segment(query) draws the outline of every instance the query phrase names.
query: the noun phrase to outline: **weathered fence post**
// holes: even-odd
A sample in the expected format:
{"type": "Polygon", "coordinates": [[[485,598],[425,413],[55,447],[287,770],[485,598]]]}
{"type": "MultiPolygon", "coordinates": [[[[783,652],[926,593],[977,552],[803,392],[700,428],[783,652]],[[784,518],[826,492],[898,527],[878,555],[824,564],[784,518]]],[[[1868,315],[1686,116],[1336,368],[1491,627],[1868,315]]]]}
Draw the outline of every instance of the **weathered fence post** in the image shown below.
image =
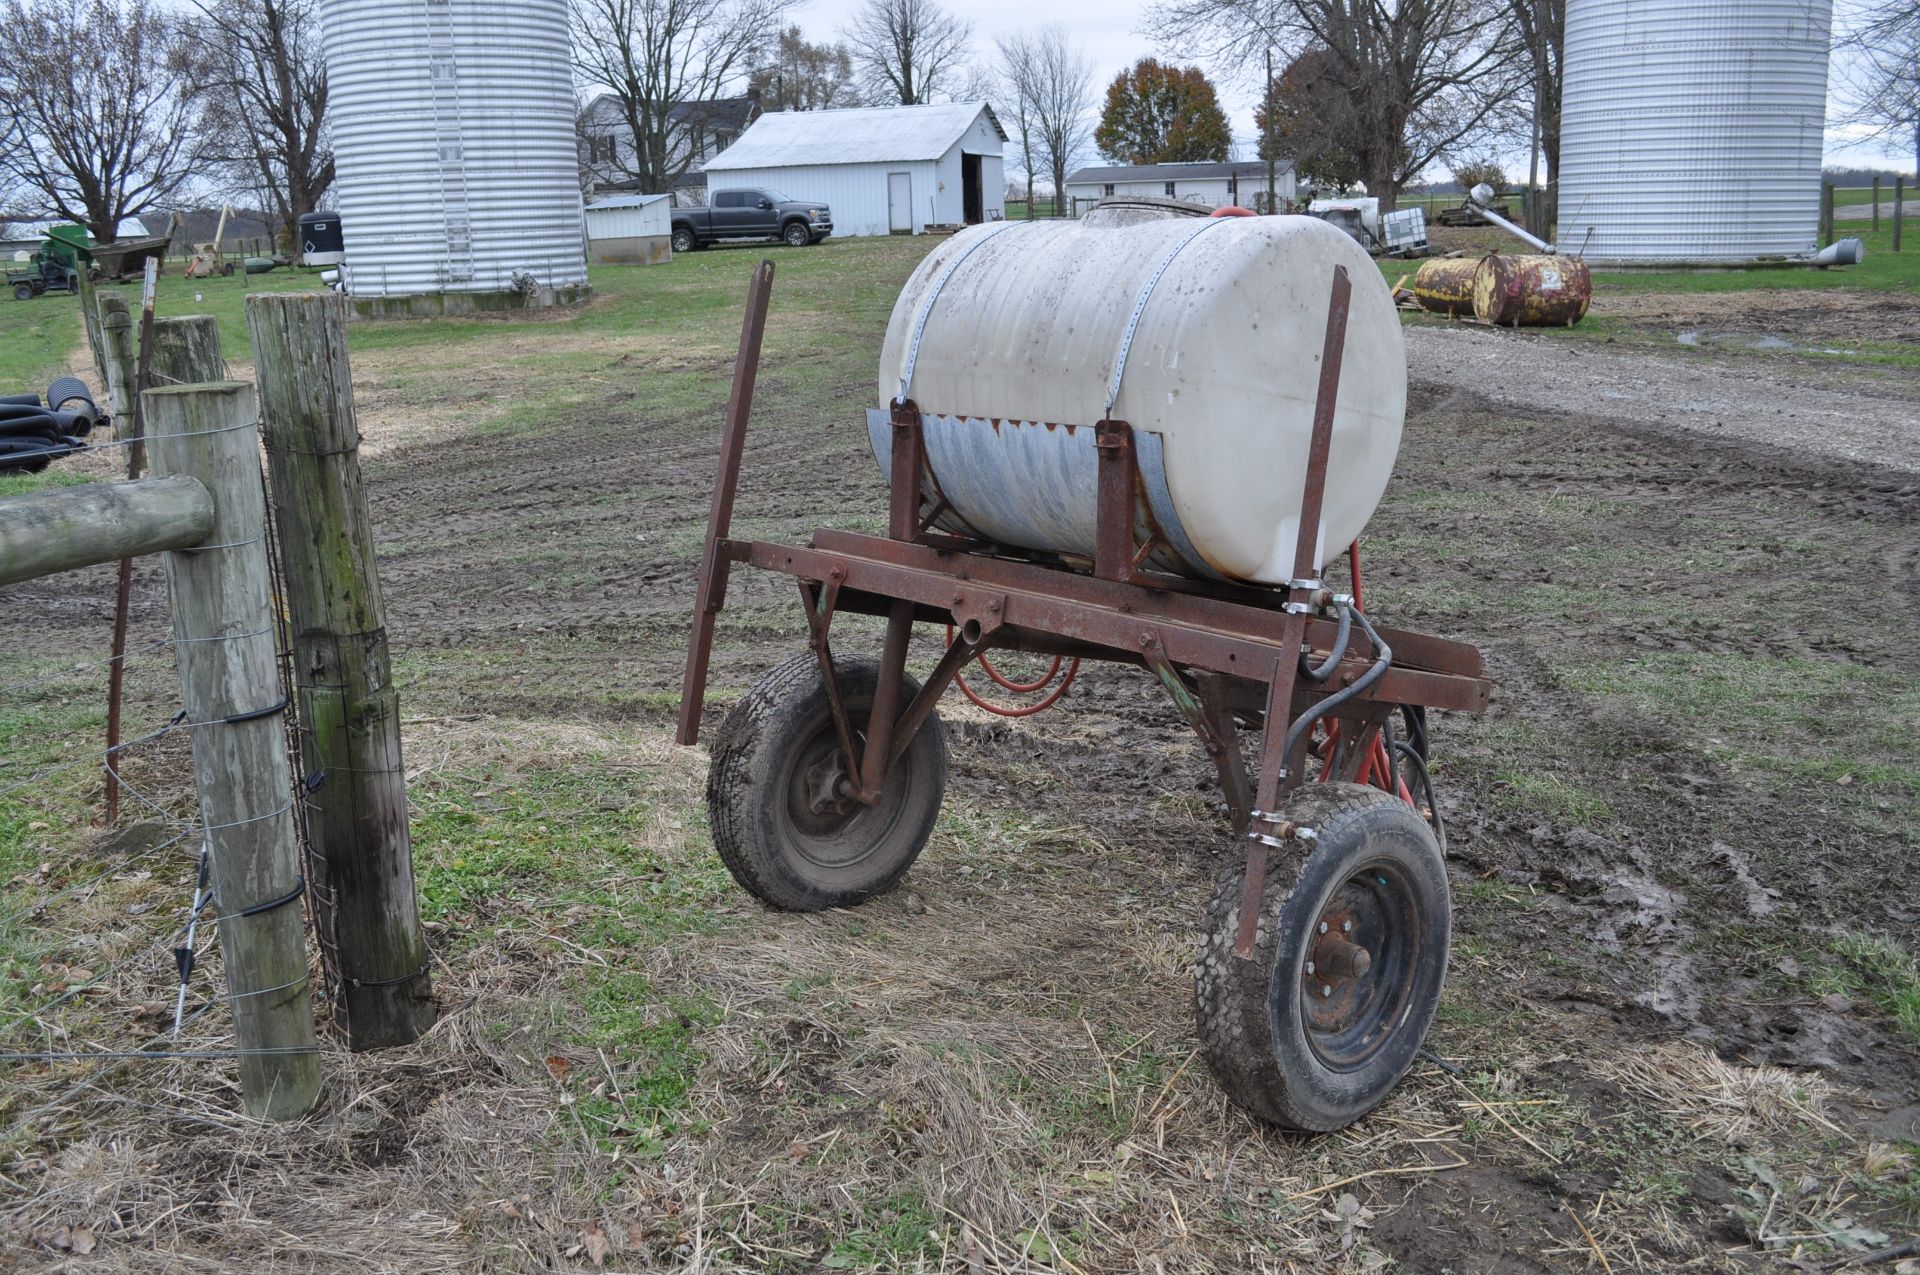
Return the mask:
{"type": "Polygon", "coordinates": [[[226,376],[226,365],[222,355],[218,321],[214,316],[188,316],[155,320],[151,372],[155,385],[207,383],[224,380],[226,376]]]}
{"type": "Polygon", "coordinates": [[[1877,233],[1880,228],[1880,202],[1882,179],[1879,175],[1875,175],[1872,184],[1872,230],[1877,233]]]}
{"type": "Polygon", "coordinates": [[[191,733],[192,752],[237,1045],[243,1101],[250,1114],[269,1119],[289,1119],[310,1110],[319,1095],[320,1079],[300,897],[304,892],[296,842],[281,682],[276,657],[253,389],[240,382],[149,389],[142,398],[153,473],[197,478],[213,496],[216,523],[203,545],[164,558],[172,595],[177,658],[191,733]]]}
{"type": "Polygon", "coordinates": [[[328,878],[318,897],[324,954],[337,963],[342,1016],[351,1048],[362,1050],[412,1042],[436,1017],[414,882],[398,698],[392,679],[372,531],[357,453],[358,441],[347,346],[345,299],[331,292],[251,295],[246,306],[282,554],[302,722],[310,741],[306,768],[321,778],[308,800],[308,835],[328,878]]]}
{"type": "Polygon", "coordinates": [[[137,356],[132,315],[126,299],[121,295],[109,293],[98,296],[97,305],[105,366],[105,387],[110,398],[118,437],[125,438],[132,435],[134,408],[134,386],[137,356]]]}
{"type": "Polygon", "coordinates": [[[1821,189],[1821,199],[1819,215],[1819,227],[1820,245],[1824,247],[1830,245],[1834,239],[1834,228],[1835,188],[1832,183],[1823,181],[1821,189]]]}
{"type": "Polygon", "coordinates": [[[1892,236],[1892,251],[1896,253],[1901,252],[1904,192],[1904,175],[1896,175],[1894,185],[1892,236]]]}
{"type": "Polygon", "coordinates": [[[90,275],[91,264],[83,257],[77,262],[76,291],[94,368],[103,388],[109,376],[100,314],[97,309],[96,290],[90,275]]]}

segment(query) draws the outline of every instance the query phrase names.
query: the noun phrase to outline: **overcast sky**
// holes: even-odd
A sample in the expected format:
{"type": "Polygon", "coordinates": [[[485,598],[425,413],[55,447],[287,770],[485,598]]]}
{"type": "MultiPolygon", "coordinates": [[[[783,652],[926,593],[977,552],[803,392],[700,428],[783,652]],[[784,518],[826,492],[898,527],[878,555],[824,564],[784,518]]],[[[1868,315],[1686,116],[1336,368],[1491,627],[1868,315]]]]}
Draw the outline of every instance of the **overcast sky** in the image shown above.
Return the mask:
{"type": "MultiPolygon", "coordinates": [[[[1144,0],[950,0],[949,7],[973,20],[974,63],[984,67],[995,61],[994,40],[1024,28],[1052,22],[1066,25],[1074,41],[1094,61],[1096,105],[1113,76],[1139,58],[1152,55],[1184,62],[1201,62],[1193,50],[1159,49],[1143,31],[1148,4],[1144,0]]],[[[1828,128],[1825,161],[1831,165],[1896,166],[1912,168],[1912,151],[1903,145],[1890,148],[1880,143],[1853,143],[1850,130],[1828,128]]],[[[1201,63],[1216,81],[1231,122],[1238,155],[1251,155],[1255,138],[1253,106],[1258,97],[1258,83],[1241,86],[1228,81],[1219,68],[1201,63]]],[[[835,37],[863,0],[809,0],[793,10],[793,18],[815,43],[835,37]]],[[[1511,174],[1524,180],[1526,159],[1524,141],[1504,158],[1511,174]]],[[[1838,115],[1839,105],[1830,103],[1829,119],[1838,115]]],[[[1834,80],[1845,68],[1836,62],[1834,80]]],[[[1851,0],[1839,0],[1843,10],[1851,0]]]]}

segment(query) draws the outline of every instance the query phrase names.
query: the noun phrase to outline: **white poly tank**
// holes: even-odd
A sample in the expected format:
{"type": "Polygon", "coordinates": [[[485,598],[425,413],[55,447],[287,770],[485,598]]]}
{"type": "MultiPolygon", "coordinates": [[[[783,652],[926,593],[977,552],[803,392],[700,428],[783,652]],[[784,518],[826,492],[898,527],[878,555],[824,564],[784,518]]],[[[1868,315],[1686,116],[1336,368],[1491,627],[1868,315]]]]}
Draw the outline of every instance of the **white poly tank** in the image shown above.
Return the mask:
{"type": "Polygon", "coordinates": [[[1817,247],[1832,0],[1566,0],[1556,243],[1595,264],[1740,264],[1805,255],[1817,247]]]}
{"type": "Polygon", "coordinates": [[[319,11],[336,169],[336,198],[344,233],[344,280],[352,296],[401,296],[441,292],[505,292],[529,276],[539,285],[562,287],[586,283],[585,253],[566,0],[322,0],[319,11]]]}
{"type": "Polygon", "coordinates": [[[896,300],[878,372],[881,407],[868,414],[873,447],[884,471],[890,451],[889,403],[902,394],[916,327],[924,319],[905,394],[921,409],[929,463],[928,501],[948,503],[938,525],[957,534],[1090,560],[1096,540],[1097,482],[1094,425],[1107,416],[1131,424],[1143,483],[1135,527],[1141,542],[1158,532],[1154,566],[1192,576],[1282,584],[1292,577],[1307,458],[1335,267],[1346,267],[1352,290],[1316,561],[1322,565],[1360,535],[1390,479],[1405,416],[1406,367],[1400,321],[1380,271],[1350,236],[1321,220],[1303,216],[1151,219],[1122,225],[1094,215],[1085,221],[1001,222],[960,232],[926,258],[896,300]],[[1115,368],[1131,322],[1134,328],[1116,388],[1115,368]]]}

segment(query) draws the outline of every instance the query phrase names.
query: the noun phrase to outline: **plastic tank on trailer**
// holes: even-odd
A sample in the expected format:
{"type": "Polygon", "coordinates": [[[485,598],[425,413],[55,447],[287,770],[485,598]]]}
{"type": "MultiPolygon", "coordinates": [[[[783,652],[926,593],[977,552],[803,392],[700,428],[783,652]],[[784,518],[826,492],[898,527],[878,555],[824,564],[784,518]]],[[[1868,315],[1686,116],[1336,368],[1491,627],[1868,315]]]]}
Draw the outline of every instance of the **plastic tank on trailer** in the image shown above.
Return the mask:
{"type": "Polygon", "coordinates": [[[1566,0],[1560,167],[1557,177],[1558,245],[1595,265],[1736,264],[1803,257],[1816,251],[1832,0],[1566,0]]]}
{"type": "MultiPolygon", "coordinates": [[[[1352,288],[1316,561],[1322,565],[1361,533],[1391,476],[1404,418],[1407,373],[1399,319],[1380,271],[1351,237],[1324,221],[1304,216],[1168,218],[996,223],[959,233],[923,260],[896,302],[882,350],[878,394],[883,405],[905,396],[921,410],[936,525],[956,534],[1082,560],[1095,553],[1097,499],[1095,425],[1104,418],[1130,424],[1141,475],[1137,520],[1157,568],[1197,577],[1280,585],[1291,576],[1334,269],[1345,266],[1352,288]]],[[[868,413],[870,436],[884,471],[890,447],[890,414],[884,405],[868,413]]]]}
{"type": "Polygon", "coordinates": [[[396,297],[445,292],[517,292],[528,286],[571,287],[587,282],[566,0],[322,0],[319,17],[328,84],[347,290],[352,295],[396,297]]]}

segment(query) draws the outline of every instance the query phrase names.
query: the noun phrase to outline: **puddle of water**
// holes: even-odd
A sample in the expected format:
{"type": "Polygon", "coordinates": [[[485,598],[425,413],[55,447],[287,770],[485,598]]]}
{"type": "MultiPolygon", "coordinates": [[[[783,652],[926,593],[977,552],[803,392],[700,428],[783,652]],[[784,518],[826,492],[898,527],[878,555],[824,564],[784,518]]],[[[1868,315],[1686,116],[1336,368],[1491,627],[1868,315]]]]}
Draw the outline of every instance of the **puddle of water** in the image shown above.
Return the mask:
{"type": "Polygon", "coordinates": [[[1676,332],[1677,343],[1690,347],[1711,346],[1728,347],[1762,351],[1791,351],[1797,348],[1791,342],[1780,336],[1693,329],[1676,332]]]}

